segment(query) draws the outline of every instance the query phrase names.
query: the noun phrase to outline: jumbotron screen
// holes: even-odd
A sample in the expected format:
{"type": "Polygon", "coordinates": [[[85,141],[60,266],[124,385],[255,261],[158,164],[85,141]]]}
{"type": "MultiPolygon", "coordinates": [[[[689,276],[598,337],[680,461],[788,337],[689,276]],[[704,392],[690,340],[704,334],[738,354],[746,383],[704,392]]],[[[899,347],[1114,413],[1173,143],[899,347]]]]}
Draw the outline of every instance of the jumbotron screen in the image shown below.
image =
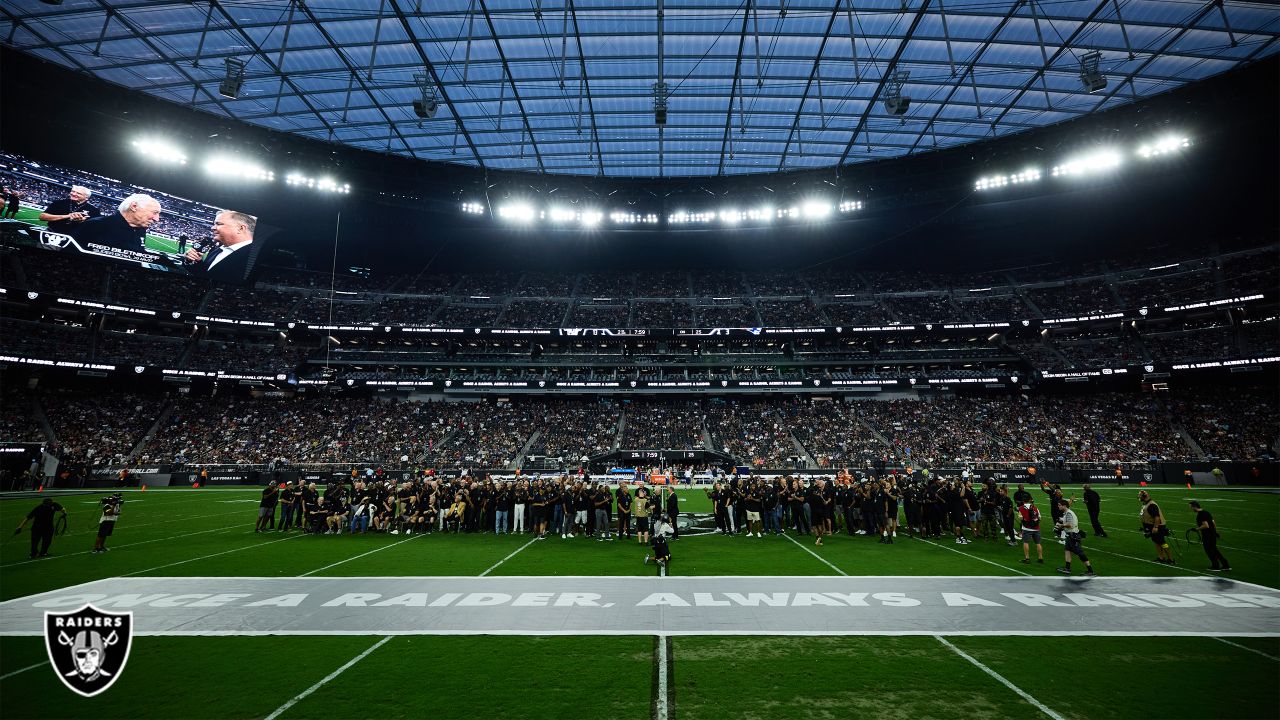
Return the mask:
{"type": "Polygon", "coordinates": [[[128,263],[157,271],[238,284],[247,281],[264,246],[255,215],[223,210],[205,203],[85,171],[42,162],[10,153],[0,153],[5,220],[0,243],[37,248],[63,254],[71,254],[98,261],[128,263]]]}

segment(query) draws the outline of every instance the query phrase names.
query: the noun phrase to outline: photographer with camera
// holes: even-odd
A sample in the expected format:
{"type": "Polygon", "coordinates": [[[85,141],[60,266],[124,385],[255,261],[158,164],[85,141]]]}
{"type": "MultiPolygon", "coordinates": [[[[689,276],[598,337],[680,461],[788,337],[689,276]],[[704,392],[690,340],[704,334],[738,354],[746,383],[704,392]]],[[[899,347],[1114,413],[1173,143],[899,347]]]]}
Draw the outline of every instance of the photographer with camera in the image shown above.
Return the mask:
{"type": "Polygon", "coordinates": [[[94,546],[92,552],[97,553],[109,552],[105,545],[106,538],[113,534],[115,524],[120,514],[124,499],[120,493],[115,493],[101,499],[102,513],[94,546]]]}
{"type": "Polygon", "coordinates": [[[1203,509],[1199,502],[1194,500],[1189,503],[1192,510],[1196,513],[1195,518],[1196,527],[1200,534],[1202,545],[1211,564],[1210,571],[1231,571],[1231,565],[1218,549],[1217,544],[1219,536],[1214,519],[1211,513],[1203,509]]]}
{"type": "Polygon", "coordinates": [[[1063,534],[1065,539],[1064,566],[1057,568],[1058,572],[1065,575],[1071,575],[1071,567],[1073,555],[1083,561],[1086,569],[1085,575],[1092,576],[1096,574],[1087,555],[1083,552],[1082,543],[1084,533],[1080,530],[1077,516],[1071,509],[1071,501],[1064,497],[1059,497],[1056,502],[1060,512],[1059,519],[1054,526],[1063,534]]]}
{"type": "Polygon", "coordinates": [[[65,508],[50,498],[44,498],[41,503],[30,511],[15,530],[14,535],[19,535],[29,519],[32,521],[30,548],[30,558],[46,557],[55,531],[55,514],[60,513],[58,520],[65,526],[67,514],[65,508]]]}

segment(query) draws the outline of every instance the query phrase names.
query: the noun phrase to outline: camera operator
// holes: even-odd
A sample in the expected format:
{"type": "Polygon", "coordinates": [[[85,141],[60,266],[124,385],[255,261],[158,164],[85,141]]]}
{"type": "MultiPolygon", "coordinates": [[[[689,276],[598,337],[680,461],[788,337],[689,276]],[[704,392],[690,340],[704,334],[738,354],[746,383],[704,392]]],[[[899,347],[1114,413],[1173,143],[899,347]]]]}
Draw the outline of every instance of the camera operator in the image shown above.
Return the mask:
{"type": "Polygon", "coordinates": [[[1100,505],[1101,497],[1096,491],[1092,489],[1091,484],[1087,483],[1083,485],[1083,497],[1090,519],[1095,536],[1106,538],[1107,534],[1101,525],[1099,517],[1100,515],[1100,505]]]}
{"type": "Polygon", "coordinates": [[[651,542],[653,550],[653,556],[646,555],[643,562],[647,564],[652,560],[658,565],[660,574],[670,564],[671,554],[667,540],[674,530],[663,515],[659,514],[654,516],[654,524],[651,542]]]}
{"type": "Polygon", "coordinates": [[[1202,545],[1211,564],[1210,571],[1231,571],[1230,563],[1217,548],[1217,541],[1219,537],[1213,515],[1202,508],[1201,504],[1197,501],[1192,501],[1188,504],[1196,514],[1195,519],[1196,526],[1200,533],[1202,545]]]}
{"type": "Polygon", "coordinates": [[[30,511],[15,530],[14,535],[19,535],[28,520],[32,521],[30,548],[30,559],[48,556],[48,552],[55,530],[54,514],[61,513],[59,518],[64,524],[67,516],[65,508],[50,498],[44,498],[41,503],[30,511]]]}
{"type": "Polygon", "coordinates": [[[1085,575],[1094,577],[1095,573],[1090,562],[1082,547],[1082,542],[1084,535],[1080,530],[1076,514],[1070,509],[1071,501],[1064,497],[1058,497],[1057,502],[1060,513],[1056,526],[1065,536],[1064,566],[1057,568],[1058,572],[1065,575],[1071,575],[1071,567],[1073,554],[1084,562],[1086,570],[1085,575]]]}
{"type": "Polygon", "coordinates": [[[120,492],[105,497],[101,499],[102,513],[94,546],[92,553],[103,553],[109,551],[105,546],[106,538],[113,534],[116,521],[119,517],[124,500],[120,492]]]}

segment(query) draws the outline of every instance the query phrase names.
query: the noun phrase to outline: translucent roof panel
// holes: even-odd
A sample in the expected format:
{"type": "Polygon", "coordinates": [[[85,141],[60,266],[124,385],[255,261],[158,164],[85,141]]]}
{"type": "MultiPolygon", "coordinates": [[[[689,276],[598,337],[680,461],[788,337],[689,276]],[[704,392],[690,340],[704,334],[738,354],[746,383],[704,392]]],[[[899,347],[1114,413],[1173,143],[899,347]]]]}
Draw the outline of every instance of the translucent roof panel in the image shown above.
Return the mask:
{"type": "Polygon", "coordinates": [[[745,174],[848,164],[932,151],[1069,120],[1196,82],[1277,52],[1280,9],[1274,2],[1158,0],[419,0],[68,0],[56,7],[34,0],[9,0],[0,11],[0,31],[14,48],[87,74],[199,110],[301,135],[426,161],[557,174],[647,177],[745,174]],[[236,99],[218,93],[231,61],[244,61],[243,81],[236,99]],[[1096,51],[1099,88],[1090,93],[1082,80],[1084,58],[1096,51]]]}

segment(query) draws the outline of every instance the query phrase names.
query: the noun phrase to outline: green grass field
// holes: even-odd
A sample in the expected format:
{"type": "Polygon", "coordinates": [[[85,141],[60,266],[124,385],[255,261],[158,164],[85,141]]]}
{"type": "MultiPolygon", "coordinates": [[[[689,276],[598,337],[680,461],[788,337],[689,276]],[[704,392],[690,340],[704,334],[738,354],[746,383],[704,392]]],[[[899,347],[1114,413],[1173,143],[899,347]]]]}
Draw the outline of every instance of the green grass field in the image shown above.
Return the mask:
{"type": "MultiPolygon", "coordinates": [[[[144,245],[151,250],[168,253],[176,253],[178,248],[177,241],[155,235],[147,234],[144,245]]],[[[15,219],[34,225],[43,226],[47,224],[37,218],[41,211],[33,208],[21,207],[15,219]]]]}
{"type": "MultiPolygon", "coordinates": [[[[120,682],[95,699],[75,696],[54,677],[40,637],[0,637],[0,718],[252,718],[424,717],[439,718],[954,718],[1280,718],[1280,638],[1151,637],[676,636],[664,648],[652,636],[408,636],[138,637],[120,682]],[[338,676],[319,682],[372,649],[338,676]]],[[[28,562],[26,533],[0,546],[0,599],[6,600],[108,577],[238,577],[654,575],[636,541],[603,543],[581,538],[530,543],[527,536],[433,535],[420,538],[252,533],[258,488],[130,492],[109,554],[91,554],[99,493],[60,497],[71,513],[69,533],[55,539],[50,558],[28,562]]],[[[839,534],[815,549],[808,538],[690,536],[673,543],[673,575],[1054,575],[1062,546],[1046,543],[1046,565],[1020,565],[1021,550],[982,540],[966,546],[901,538],[890,547],[873,539],[839,534]]],[[[1198,498],[1216,515],[1235,579],[1280,588],[1280,495],[1222,490],[1154,489],[1179,537],[1193,520],[1185,499],[1198,498]]],[[[1210,574],[1201,548],[1183,542],[1177,567],[1155,564],[1152,545],[1137,532],[1136,488],[1102,489],[1109,538],[1089,538],[1085,543],[1102,575],[1165,577],[1210,574]]],[[[38,500],[29,497],[0,499],[0,527],[13,528],[38,500]]],[[[701,490],[683,491],[685,513],[710,511],[701,490]]]]}

